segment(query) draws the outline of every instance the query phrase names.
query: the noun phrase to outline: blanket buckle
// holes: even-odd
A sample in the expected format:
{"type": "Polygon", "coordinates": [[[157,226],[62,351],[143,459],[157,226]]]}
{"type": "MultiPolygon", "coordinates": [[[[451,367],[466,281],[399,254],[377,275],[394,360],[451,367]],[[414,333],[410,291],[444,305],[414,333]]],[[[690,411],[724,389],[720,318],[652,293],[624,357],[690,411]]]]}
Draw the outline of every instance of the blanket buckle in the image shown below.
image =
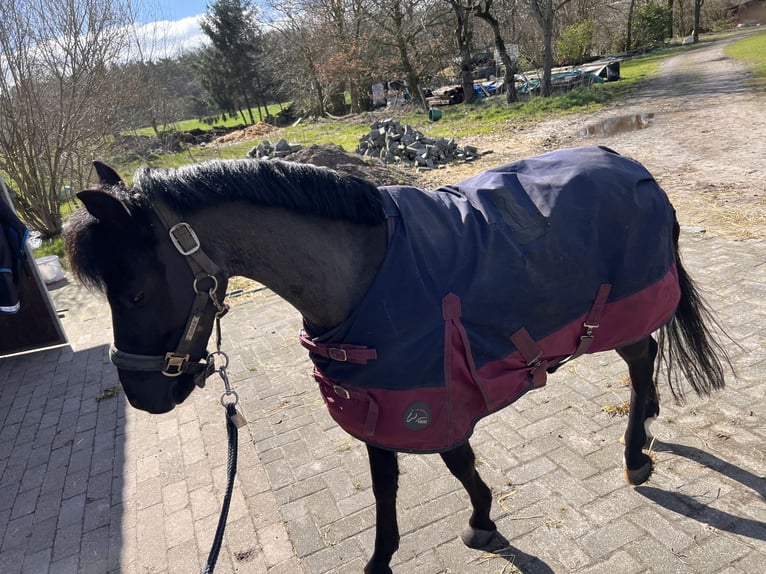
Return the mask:
{"type": "Polygon", "coordinates": [[[341,386],[337,384],[333,384],[332,388],[335,394],[343,398],[347,399],[347,400],[351,398],[351,396],[348,390],[341,386]]]}
{"type": "Polygon", "coordinates": [[[331,347],[327,351],[330,359],[340,362],[348,362],[348,354],[346,350],[342,348],[335,347],[331,347]]]}

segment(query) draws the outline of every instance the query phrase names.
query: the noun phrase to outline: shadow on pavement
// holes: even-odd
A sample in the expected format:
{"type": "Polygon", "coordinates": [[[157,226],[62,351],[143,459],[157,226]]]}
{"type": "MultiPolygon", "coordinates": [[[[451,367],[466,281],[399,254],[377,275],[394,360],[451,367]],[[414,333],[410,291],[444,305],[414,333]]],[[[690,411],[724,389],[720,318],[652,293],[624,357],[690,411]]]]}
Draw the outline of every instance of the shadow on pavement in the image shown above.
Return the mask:
{"type": "MultiPolygon", "coordinates": [[[[511,567],[509,571],[521,574],[554,574],[554,570],[550,568],[547,564],[537,557],[526,553],[511,545],[509,541],[497,531],[489,544],[480,550],[489,553],[494,554],[500,558],[506,560],[511,567]]],[[[500,571],[505,572],[504,568],[500,571]]]]}
{"type": "MultiPolygon", "coordinates": [[[[688,495],[678,492],[672,492],[649,486],[638,486],[635,491],[650,500],[667,509],[718,529],[751,538],[766,541],[766,523],[738,516],[725,511],[713,508],[688,495]]],[[[709,452],[691,446],[655,441],[652,449],[658,452],[668,452],[689,459],[709,468],[751,489],[761,497],[766,499],[766,479],[725,461],[709,452]]]]}
{"type": "Polygon", "coordinates": [[[125,399],[117,389],[118,382],[115,369],[108,368],[108,345],[101,345],[79,351],[67,347],[4,359],[0,363],[0,546],[0,569],[3,573],[63,571],[101,572],[118,571],[123,511],[122,489],[125,455],[125,399]]]}

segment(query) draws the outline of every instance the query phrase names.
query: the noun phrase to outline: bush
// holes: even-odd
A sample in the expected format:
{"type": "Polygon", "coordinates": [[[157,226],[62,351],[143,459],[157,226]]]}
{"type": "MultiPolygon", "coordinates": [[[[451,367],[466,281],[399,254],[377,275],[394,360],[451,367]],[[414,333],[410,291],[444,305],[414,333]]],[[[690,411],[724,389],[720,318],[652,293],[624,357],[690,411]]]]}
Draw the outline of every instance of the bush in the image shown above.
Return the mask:
{"type": "Polygon", "coordinates": [[[649,2],[638,8],[634,21],[634,46],[646,48],[655,47],[664,43],[667,32],[669,28],[672,15],[667,6],[656,2],[649,2]]]}
{"type": "Polygon", "coordinates": [[[593,43],[594,30],[595,28],[592,20],[585,20],[583,21],[566,27],[557,43],[556,50],[557,60],[562,64],[580,64],[587,60],[590,56],[593,43]]]}

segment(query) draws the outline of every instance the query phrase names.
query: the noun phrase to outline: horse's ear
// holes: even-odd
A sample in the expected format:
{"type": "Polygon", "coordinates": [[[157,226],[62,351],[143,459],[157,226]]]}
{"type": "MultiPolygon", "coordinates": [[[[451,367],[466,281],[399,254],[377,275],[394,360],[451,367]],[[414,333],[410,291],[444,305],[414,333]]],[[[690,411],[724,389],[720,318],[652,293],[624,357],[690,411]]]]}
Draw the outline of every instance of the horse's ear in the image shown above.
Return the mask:
{"type": "Polygon", "coordinates": [[[93,166],[99,179],[98,183],[103,186],[109,186],[107,187],[117,186],[126,187],[124,182],[114,169],[107,165],[99,161],[93,161],[93,166]]]}
{"type": "Polygon", "coordinates": [[[116,225],[120,225],[127,221],[131,214],[127,205],[118,198],[111,194],[101,190],[83,190],[76,194],[78,199],[82,202],[88,212],[97,219],[102,222],[116,225]]]}

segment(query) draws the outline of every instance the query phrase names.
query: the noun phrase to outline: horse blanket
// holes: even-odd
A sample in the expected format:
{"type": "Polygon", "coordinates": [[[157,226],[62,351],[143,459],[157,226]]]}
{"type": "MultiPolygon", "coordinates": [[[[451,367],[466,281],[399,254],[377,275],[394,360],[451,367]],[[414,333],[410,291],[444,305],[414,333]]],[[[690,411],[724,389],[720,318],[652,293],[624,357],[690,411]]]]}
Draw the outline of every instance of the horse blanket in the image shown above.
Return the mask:
{"type": "Polygon", "coordinates": [[[303,330],[301,340],[315,365],[314,374],[331,415],[348,433],[368,443],[393,450],[416,452],[443,452],[468,439],[479,419],[513,402],[525,392],[545,384],[546,374],[571,357],[622,346],[647,336],[671,318],[680,299],[673,235],[675,215],[666,195],[644,167],[602,146],[558,151],[491,169],[452,186],[430,191],[398,186],[381,188],[389,226],[388,250],[379,272],[361,304],[341,325],[317,338],[303,330]]]}

